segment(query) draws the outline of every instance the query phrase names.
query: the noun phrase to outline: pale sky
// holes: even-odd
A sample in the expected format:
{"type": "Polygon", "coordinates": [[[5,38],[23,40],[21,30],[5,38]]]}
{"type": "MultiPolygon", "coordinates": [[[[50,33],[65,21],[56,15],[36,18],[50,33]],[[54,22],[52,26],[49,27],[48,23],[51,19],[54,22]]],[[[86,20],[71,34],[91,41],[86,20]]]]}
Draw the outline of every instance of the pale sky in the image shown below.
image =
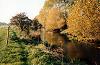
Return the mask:
{"type": "Polygon", "coordinates": [[[39,12],[43,6],[45,0],[0,0],[0,22],[4,22],[9,23],[12,16],[16,15],[18,13],[22,12],[26,12],[26,14],[29,18],[33,19],[35,16],[39,14],[39,12]]]}

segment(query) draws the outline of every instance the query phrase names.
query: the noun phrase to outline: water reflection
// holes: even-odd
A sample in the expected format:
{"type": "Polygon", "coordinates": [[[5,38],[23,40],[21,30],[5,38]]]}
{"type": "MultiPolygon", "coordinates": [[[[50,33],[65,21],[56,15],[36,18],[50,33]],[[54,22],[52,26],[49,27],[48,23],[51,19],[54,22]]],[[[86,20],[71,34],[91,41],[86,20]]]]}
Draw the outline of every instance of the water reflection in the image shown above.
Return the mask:
{"type": "Polygon", "coordinates": [[[54,45],[63,46],[67,41],[67,39],[65,35],[63,34],[58,33],[60,32],[47,31],[46,32],[42,31],[41,37],[42,41],[47,41],[50,45],[54,45]]]}

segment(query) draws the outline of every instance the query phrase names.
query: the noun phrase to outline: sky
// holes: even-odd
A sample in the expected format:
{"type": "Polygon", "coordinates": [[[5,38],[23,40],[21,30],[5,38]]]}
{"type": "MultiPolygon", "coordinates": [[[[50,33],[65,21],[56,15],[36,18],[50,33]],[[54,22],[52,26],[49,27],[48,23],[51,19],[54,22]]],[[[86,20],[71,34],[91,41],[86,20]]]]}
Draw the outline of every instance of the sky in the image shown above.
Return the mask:
{"type": "Polygon", "coordinates": [[[39,14],[39,12],[43,6],[45,0],[0,0],[0,22],[2,22],[9,23],[12,16],[14,16],[19,13],[24,12],[25,12],[28,17],[32,19],[37,15],[39,14]]]}

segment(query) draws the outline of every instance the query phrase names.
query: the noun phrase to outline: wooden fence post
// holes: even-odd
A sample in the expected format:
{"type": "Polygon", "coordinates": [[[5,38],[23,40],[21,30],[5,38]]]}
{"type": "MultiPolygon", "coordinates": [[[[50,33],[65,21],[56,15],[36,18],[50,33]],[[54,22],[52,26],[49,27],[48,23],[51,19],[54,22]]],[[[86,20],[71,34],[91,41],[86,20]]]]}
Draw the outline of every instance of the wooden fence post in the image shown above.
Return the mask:
{"type": "Polygon", "coordinates": [[[10,25],[8,23],[7,32],[7,41],[6,42],[8,46],[9,40],[9,33],[10,25]]]}

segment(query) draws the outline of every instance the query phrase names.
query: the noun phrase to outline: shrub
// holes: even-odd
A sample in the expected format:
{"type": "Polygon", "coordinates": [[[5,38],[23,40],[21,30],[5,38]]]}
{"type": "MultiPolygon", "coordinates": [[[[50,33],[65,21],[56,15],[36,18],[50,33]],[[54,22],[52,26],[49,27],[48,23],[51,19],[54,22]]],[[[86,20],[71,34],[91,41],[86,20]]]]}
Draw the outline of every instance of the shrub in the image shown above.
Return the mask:
{"type": "Polygon", "coordinates": [[[12,31],[14,32],[11,32],[10,38],[12,39],[10,40],[17,40],[18,38],[16,32],[12,31]]]}
{"type": "MultiPolygon", "coordinates": [[[[59,57],[57,55],[59,54],[52,55],[55,54],[51,52],[44,47],[46,46],[42,46],[42,48],[38,47],[35,47],[31,50],[33,51],[29,51],[31,52],[29,58],[31,58],[31,63],[34,65],[61,65],[62,62],[65,63],[64,60],[63,62],[61,58],[57,58],[59,57]]],[[[40,44],[39,46],[41,46],[40,44]]]]}

